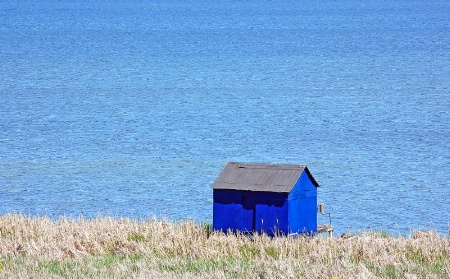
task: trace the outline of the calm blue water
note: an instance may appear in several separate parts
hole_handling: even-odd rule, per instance
[[[99,214],[137,218],[164,217],[177,220],[187,218],[203,221],[212,221],[212,194],[211,185],[227,161],[307,164],[320,185],[319,200],[332,215],[332,222],[338,232],[371,228],[406,234],[412,229],[434,229],[447,234],[450,220],[450,4],[446,1],[319,1],[315,2],[281,1],[125,1],[7,1],[0,3],[0,214],[15,212],[56,217],[60,215],[93,217]],[[318,222],[327,224],[328,218],[321,215]]]

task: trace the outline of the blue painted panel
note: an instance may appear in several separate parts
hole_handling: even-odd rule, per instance
[[[317,232],[317,187],[313,184],[311,179],[307,172],[303,172],[290,194],[288,198],[289,202],[288,216],[289,222],[289,229],[291,233]]]
[[[255,231],[260,233],[264,232],[270,235],[277,233],[281,233],[288,234],[288,211],[287,194],[277,193],[271,193],[259,192],[257,196],[256,206],[255,211]]]
[[[251,232],[255,230],[255,221],[254,223],[255,218],[256,198],[254,195],[248,194],[244,192],[243,195],[243,222],[242,231],[245,232]]]
[[[226,232],[229,228],[234,231],[242,227],[242,205],[238,204],[230,204],[226,205],[218,203],[214,203],[213,210],[213,229]]]
[[[281,232],[287,234],[289,226],[288,221],[288,204],[287,200],[288,194],[284,193],[259,192],[226,190],[219,190],[217,189],[213,191],[214,200],[213,209],[213,229],[216,230],[226,231],[230,229],[234,231],[238,230],[244,232],[249,232],[253,231],[264,232],[271,234],[275,232]]]
[[[234,190],[230,190],[214,189],[213,192],[213,197],[214,201],[227,203],[231,201],[232,202],[239,202],[239,204],[242,200],[242,193],[239,191]]]
[[[214,200],[213,209],[213,229],[222,231],[226,232],[229,228],[234,231],[238,230],[242,230],[243,224],[243,216],[242,195],[239,191],[225,190],[213,190],[213,196]]]
[[[316,197],[317,195],[317,191],[307,190],[301,190],[303,191],[299,191],[291,192],[291,195],[290,193],[289,198],[290,200],[297,199],[312,197]]]
[[[317,194],[317,188],[312,182],[312,181],[307,172],[303,171],[299,179],[292,190],[290,194],[289,199],[294,199],[298,197],[295,195],[301,195],[305,191],[310,191],[309,196],[316,196]]]
[[[289,220],[290,230],[291,233],[308,233],[317,231],[317,197],[310,197],[308,198],[298,199],[289,201],[289,212],[288,216]]]

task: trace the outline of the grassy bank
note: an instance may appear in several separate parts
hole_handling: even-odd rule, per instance
[[[266,236],[257,236],[252,240],[248,238],[218,233],[208,234],[208,227],[189,222],[172,223],[167,221],[153,220],[140,221],[102,217],[94,219],[61,219],[54,221],[47,218],[31,218],[18,215],[2,215],[0,219],[0,278],[330,278],[334,276],[342,278],[450,278],[450,241],[448,236],[442,236],[430,231],[416,231],[405,237],[390,236],[385,233],[370,232],[358,234],[348,238],[338,238],[330,239],[326,236],[309,239],[303,238],[270,238]]]

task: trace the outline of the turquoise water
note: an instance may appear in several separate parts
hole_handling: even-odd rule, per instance
[[[443,1],[387,1],[381,2],[325,1],[316,2],[194,1],[184,3],[161,1],[79,1],[1,1],[0,9],[0,215],[10,212],[57,217],[61,215],[94,217],[100,214],[135,218],[162,217],[176,220],[190,218],[201,222],[212,220],[212,183],[227,161],[306,164],[320,185],[318,202],[324,202],[337,232],[374,228],[396,233],[407,233],[412,229],[433,229],[446,234],[450,221],[450,62],[450,3]],[[328,223],[328,216],[319,216],[319,222]]]

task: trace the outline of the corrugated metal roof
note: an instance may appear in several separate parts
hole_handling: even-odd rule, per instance
[[[228,162],[212,186],[213,189],[228,189],[254,191],[277,192],[290,192],[298,180],[303,171],[307,172],[315,186],[319,186],[305,165],[281,164],[246,163]]]

